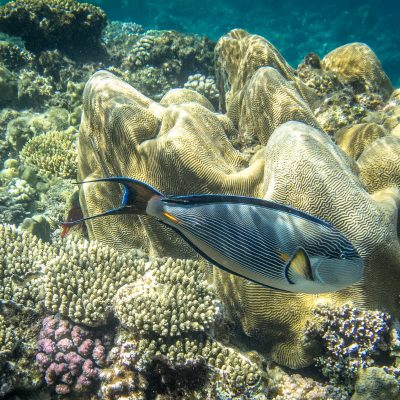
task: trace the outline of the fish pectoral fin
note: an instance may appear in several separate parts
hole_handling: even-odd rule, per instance
[[[293,284],[297,283],[302,280],[314,281],[313,275],[312,273],[310,260],[306,252],[303,248],[299,247],[294,254],[289,260],[286,265],[285,275],[289,282],[289,283]]]

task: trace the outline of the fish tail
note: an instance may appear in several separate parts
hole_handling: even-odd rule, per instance
[[[122,214],[130,214],[143,215],[147,213],[146,209],[149,202],[154,196],[160,197],[164,197],[163,195],[151,186],[141,181],[132,178],[115,176],[113,177],[109,177],[80,182],[76,182],[77,184],[81,184],[101,182],[111,182],[120,184],[124,186],[124,190],[121,204],[118,208],[111,209],[99,214],[94,215],[74,221],[66,221],[61,223],[63,227],[65,227],[79,223],[87,220],[109,215]]]

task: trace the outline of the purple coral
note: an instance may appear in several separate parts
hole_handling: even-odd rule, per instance
[[[55,390],[57,394],[67,394],[73,391],[78,392],[84,392],[95,386],[99,379],[99,368],[105,365],[106,361],[106,349],[108,345],[109,338],[105,337],[99,338],[94,338],[92,333],[88,330],[79,326],[74,326],[69,322],[58,318],[54,316],[50,316],[43,320],[38,342],[38,352],[36,356],[36,360],[40,368],[45,374],[45,380],[48,385],[54,386]]]

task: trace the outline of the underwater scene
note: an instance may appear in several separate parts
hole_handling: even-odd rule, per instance
[[[114,0],[80,2],[73,0],[0,0],[0,400],[400,400],[400,63],[399,8],[396,2],[322,1],[204,1]]]

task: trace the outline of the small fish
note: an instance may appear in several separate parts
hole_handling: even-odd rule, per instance
[[[78,205],[71,207],[68,212],[67,219],[64,223],[60,223],[60,225],[62,229],[60,235],[61,238],[65,238],[69,233],[72,226],[77,225],[79,225],[73,221],[84,218],[83,217],[82,208]]]
[[[354,247],[341,232],[329,223],[307,213],[275,202],[249,197],[229,195],[204,195],[166,196],[144,182],[125,177],[108,177],[80,183],[97,182],[114,182],[124,186],[121,206],[86,218],[63,224],[71,225],[102,216],[121,214],[146,214],[154,217],[180,234],[194,250],[214,264],[226,271],[267,287],[285,291],[303,293],[321,293],[339,290],[359,281],[363,275],[363,261]]]

